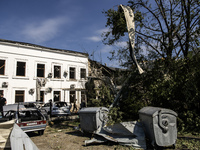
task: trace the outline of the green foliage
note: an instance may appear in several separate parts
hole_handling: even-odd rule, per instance
[[[108,116],[109,119],[107,123],[108,125],[112,125],[116,123],[118,123],[122,121],[122,114],[124,113],[121,112],[119,107],[114,107],[110,109]]]
[[[144,68],[145,73],[140,76],[133,66],[133,74],[128,83],[124,88],[117,109],[113,108],[111,116],[113,117],[111,123],[119,120],[121,115],[124,120],[138,120],[138,110],[147,105],[166,108],[174,110],[178,115],[178,129],[183,132],[190,131],[199,132],[200,128],[200,112],[199,114],[200,106],[200,58],[198,55],[200,39],[199,36],[199,23],[200,19],[199,12],[200,8],[199,1],[184,1],[180,0],[176,1],[160,0],[162,1],[136,0],[127,2],[134,11],[135,19],[135,40],[136,42],[134,50],[140,57],[143,61],[147,62],[148,67]],[[104,12],[107,18],[106,26],[111,29],[103,35],[105,44],[112,45],[116,42],[124,40],[127,34],[126,24],[123,11],[110,9]],[[132,67],[127,46],[112,52],[112,58],[117,59],[124,63],[123,66]],[[101,96],[98,102],[91,103],[100,106],[108,106],[113,99],[110,89],[106,86],[101,88]],[[148,56],[142,56],[142,50],[148,51]],[[91,98],[92,102],[95,98]],[[126,40],[128,42],[127,37]]]
[[[104,84],[103,85],[102,83],[100,92],[101,106],[103,106],[109,108],[109,107],[112,103],[114,99],[113,94],[112,94],[110,89],[109,88],[109,87]]]
[[[125,18],[124,20],[124,15],[118,11],[112,10],[114,9],[109,9],[108,11],[104,12],[102,12],[106,15],[107,19],[106,27],[108,27],[109,26],[111,30],[104,34],[105,37],[104,42],[105,42],[110,35],[113,37],[109,38],[108,42],[106,44],[110,45],[114,44],[114,42],[120,38],[120,37],[125,35],[125,32],[127,32]]]
[[[178,58],[182,57],[187,58],[190,51],[198,50],[200,41],[199,34],[200,24],[199,26],[200,17],[199,12],[200,6],[198,0],[192,1],[185,1],[179,0],[175,1],[163,0],[158,1],[156,0],[149,1],[149,0],[131,0],[127,3],[133,10],[134,14],[135,26],[135,49],[137,53],[141,56],[146,57],[143,52],[143,50],[148,52],[151,60],[153,55],[157,58],[164,58],[168,61],[174,58]],[[107,18],[106,27],[109,27],[110,30],[103,34],[105,44],[112,45],[116,42],[124,40],[128,42],[127,38],[127,34],[126,23],[123,11],[118,6],[118,10],[111,9],[103,12]],[[127,53],[128,49],[124,48],[124,50],[120,49],[111,52],[113,58],[117,59],[120,61],[124,59],[119,56],[123,55],[125,61],[121,61],[127,63]]]
[[[123,113],[123,119],[132,120],[137,119],[138,114],[138,110],[147,105],[152,106],[166,108],[173,110],[178,114],[178,127],[179,131],[186,132],[188,131],[199,132],[200,128],[200,112],[199,114],[200,106],[200,70],[200,56],[194,56],[190,59],[171,60],[170,64],[163,59],[155,61],[153,64],[152,69],[146,70],[146,73],[142,75],[133,74],[130,84],[125,88],[119,105],[120,109]]]
[[[99,95],[97,95],[97,91],[96,91],[97,89],[95,88],[94,81],[90,81],[90,83],[87,83],[87,84],[86,88],[88,92],[87,93],[88,102],[87,106],[90,107],[107,107],[107,108],[112,104],[113,100],[114,99],[110,89],[108,85],[107,87],[103,81],[101,81],[101,87],[97,90],[99,90]],[[95,98],[98,97],[98,99]]]

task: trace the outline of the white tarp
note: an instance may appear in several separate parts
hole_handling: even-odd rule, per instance
[[[135,40],[135,30],[134,15],[132,9],[128,6],[126,6],[120,5],[124,12],[125,17],[128,31],[129,37],[131,48],[131,56],[136,65],[138,69],[140,74],[142,74],[144,71],[143,70],[138,63],[134,52]]]
[[[37,147],[32,141],[26,133],[16,124],[14,124],[14,126],[10,136],[11,149],[14,150],[40,150]]]

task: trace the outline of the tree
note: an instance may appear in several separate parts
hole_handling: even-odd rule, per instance
[[[132,1],[128,1],[128,3],[135,13],[135,20],[136,28],[135,32],[136,38],[136,45],[135,50],[139,52],[143,50],[148,51],[150,58],[162,58],[166,59],[165,63],[169,64],[172,59],[176,59],[182,57],[187,58],[189,51],[193,51],[196,54],[199,50],[200,40],[199,36],[200,30],[200,2],[197,0],[155,0],[151,1],[147,0],[136,0]],[[110,9],[104,12],[107,18],[106,26],[110,28],[110,30],[104,34],[104,43],[109,45],[113,44],[121,39],[125,36],[127,31],[125,19],[122,11]],[[121,53],[126,51],[120,50]],[[121,60],[122,58],[117,57]]]
[[[200,129],[200,112],[199,114],[200,105],[199,100],[200,96],[200,82],[199,78],[200,74],[200,68],[199,64],[200,60],[199,54],[200,46],[200,2],[197,0],[155,0],[151,1],[145,0],[134,0],[127,3],[133,9],[135,16],[135,35],[136,39],[135,50],[139,59],[147,61],[151,69],[146,68],[145,72],[147,73],[140,75],[133,69],[133,75],[130,79],[129,85],[127,85],[122,93],[121,100],[119,103],[120,109],[123,113],[123,118],[128,119],[137,119],[137,113],[140,108],[148,105],[172,109],[178,113],[179,130],[194,130],[198,132]],[[120,9],[116,10],[110,9],[104,12],[107,17],[107,21],[106,26],[110,28],[110,30],[104,34],[104,43],[111,45],[125,38],[127,34],[126,24],[123,12]],[[126,64],[130,65],[130,56],[127,48],[117,50],[117,52],[112,50],[113,58],[128,60]],[[142,55],[142,50],[148,51],[148,56]]]

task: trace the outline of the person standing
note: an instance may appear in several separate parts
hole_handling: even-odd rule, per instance
[[[86,107],[85,101],[83,100],[80,105],[81,106],[80,109],[84,108],[85,107]]]
[[[2,92],[0,95],[0,111],[2,114],[3,116],[3,106],[6,105],[7,101],[6,98],[2,97],[4,96]]]
[[[74,100],[74,106],[73,111],[75,114],[77,110],[77,106],[76,103],[77,99]],[[75,110],[76,110],[76,111],[75,112]]]
[[[50,113],[49,111],[50,115],[50,119],[52,116],[52,99],[49,100],[50,106]]]

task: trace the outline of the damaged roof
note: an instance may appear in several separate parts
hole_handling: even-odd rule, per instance
[[[36,49],[41,49],[47,51],[57,52],[65,54],[74,55],[76,55],[88,57],[88,54],[86,53],[80,52],[69,50],[60,49],[47,47],[39,45],[28,43],[24,42],[12,41],[13,40],[0,39],[0,43],[3,44],[15,45],[15,46],[30,47]]]

